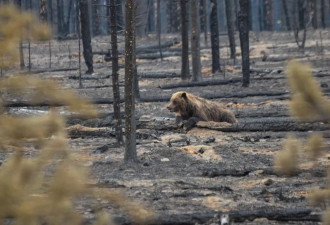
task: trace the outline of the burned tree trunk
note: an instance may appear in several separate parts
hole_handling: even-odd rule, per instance
[[[317,2],[316,0],[312,0],[310,1],[310,5],[312,16],[312,24],[314,29],[317,29],[318,27],[318,23],[317,16],[318,18],[317,11]]]
[[[201,24],[202,22],[201,26],[203,33],[204,31],[204,36],[205,46],[207,46],[207,29],[208,31],[207,26],[207,4],[206,0],[201,0],[200,2],[202,10],[201,8],[201,15],[202,13],[201,20]]]
[[[157,0],[157,34],[159,49],[160,57],[162,61],[163,59],[162,55],[161,40],[161,22],[160,7],[160,0]]]
[[[134,56],[135,52],[134,45],[135,27],[134,20],[134,11],[135,7],[134,0],[126,0],[126,19],[125,42],[125,151],[124,160],[127,162],[133,162],[137,161],[136,142],[136,132],[135,109],[135,102],[134,79],[134,73],[135,67]]]
[[[110,8],[111,16],[110,20],[111,24],[111,37],[112,59],[112,73],[113,95],[113,101],[115,126],[115,130],[116,138],[118,143],[122,143],[123,141],[122,126],[121,128],[122,122],[121,124],[120,109],[120,94],[119,85],[118,72],[119,68],[118,63],[118,57],[117,36],[117,30],[116,9],[116,4],[115,0],[110,0]]]
[[[147,10],[148,7],[147,0],[136,0],[136,13],[135,17],[136,25],[136,35],[141,37],[146,35],[146,31],[148,15]]]
[[[240,10],[238,18],[239,22],[239,31],[241,47],[242,57],[242,64],[243,82],[242,86],[244,87],[248,87],[250,82],[250,71],[249,50],[249,16],[250,0],[241,0],[239,1],[240,5]]]
[[[325,0],[321,0],[321,24],[323,29],[327,28],[326,27],[325,16],[325,11],[326,9],[325,4]]]
[[[200,28],[199,24],[198,7],[198,0],[191,0],[191,5],[190,3],[191,9],[191,50],[192,56],[193,76],[193,81],[198,81],[202,80],[201,70],[200,49]]]
[[[182,53],[181,57],[182,61],[181,74],[181,78],[182,80],[186,80],[189,79],[189,49],[188,30],[188,25],[187,6],[187,0],[180,0],[181,14],[181,21],[182,27],[181,25],[182,41]]]
[[[100,29],[101,23],[100,16],[100,9],[98,5],[100,4],[99,0],[93,0],[92,3],[92,22],[93,32],[93,36],[97,36],[100,35]]]
[[[287,2],[286,0],[282,0],[283,11],[284,13],[286,24],[287,30],[291,30],[292,28],[290,22],[290,18],[288,12]]]
[[[227,25],[228,35],[230,46],[230,57],[231,59],[235,59],[236,57],[236,48],[234,32],[233,14],[233,9],[232,0],[227,0],[225,1],[226,13]]]
[[[19,45],[19,49],[20,63],[20,68],[23,69],[25,67],[24,60],[23,43],[22,39],[21,38]],[[22,4],[22,0],[16,0],[16,4],[19,9],[21,10]]]
[[[41,0],[39,1],[40,7],[40,18],[43,22],[47,22],[48,16],[47,4],[47,0]]]
[[[306,0],[298,0],[298,11],[299,25],[296,24],[295,19],[294,22],[294,34],[295,40],[298,46],[298,47],[303,49],[305,46],[307,31],[306,18],[307,5],[305,4],[307,4]],[[303,36],[301,42],[300,44],[300,42],[299,33],[302,28],[303,32]]]
[[[274,0],[265,0],[265,14],[266,18],[265,22],[266,22],[265,26],[266,30],[272,31],[273,29],[273,3],[272,1]]]
[[[217,5],[217,0],[211,0],[212,7],[210,16],[210,20],[211,40],[212,60],[212,73],[218,72],[221,71],[220,64],[219,37],[218,15],[217,10],[218,12]]]
[[[81,28],[83,47],[83,53],[86,65],[87,65],[88,69],[85,74],[91,74],[94,72],[93,67],[93,58],[91,42],[90,24],[89,15],[88,4],[88,0],[80,0],[79,9],[80,7],[80,16]]]

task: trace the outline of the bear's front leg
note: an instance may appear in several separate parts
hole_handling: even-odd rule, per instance
[[[184,123],[183,125],[183,120],[181,116],[177,115],[175,118],[175,122],[177,126],[181,128],[182,126],[183,128]]]
[[[183,128],[187,131],[188,131],[194,127],[195,127],[197,123],[198,121],[199,123],[200,119],[196,117],[190,117],[189,119],[183,122]]]

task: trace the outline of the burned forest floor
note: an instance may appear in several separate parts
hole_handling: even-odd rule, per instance
[[[137,149],[139,164],[124,164],[124,148],[115,145],[113,111],[112,104],[97,104],[100,114],[99,118],[87,120],[78,119],[70,116],[64,107],[57,107],[67,118],[71,149],[76,160],[88,168],[91,187],[112,190],[122,190],[129,198],[154,211],[158,218],[156,224],[219,224],[218,214],[228,213],[233,223],[256,224],[320,224],[320,215],[324,212],[324,208],[312,206],[307,197],[313,188],[320,188],[327,186],[327,172],[329,164],[330,129],[328,124],[301,124],[290,116],[289,109],[290,91],[287,84],[286,71],[288,60],[295,58],[304,63],[312,65],[312,73],[327,97],[330,92],[330,30],[308,30],[306,45],[305,49],[299,49],[291,32],[270,32],[250,33],[251,80],[249,88],[241,87],[241,62],[238,35],[236,33],[237,60],[229,59],[228,36],[220,35],[220,51],[222,72],[211,74],[211,51],[209,39],[206,47],[201,35],[201,55],[203,80],[214,84],[187,87],[187,83],[180,87],[170,86],[181,83],[180,74],[181,67],[180,36],[172,34],[163,35],[162,44],[176,39],[172,45],[163,49],[164,57],[162,61],[158,56],[157,47],[149,46],[157,43],[154,35],[137,39],[137,66],[140,77],[139,84],[141,99],[136,105],[137,135]],[[94,65],[95,73],[90,76],[85,75],[86,68],[82,57],[83,86],[79,88],[78,73],[78,40],[51,41],[46,43],[31,43],[31,59],[33,76],[55,80],[65,89],[73,89],[86,99],[112,99],[111,63],[103,61],[104,54],[110,46],[110,36],[93,37]],[[183,90],[222,103],[237,116],[239,125],[234,129],[216,129],[208,123],[199,126],[187,132],[175,126],[174,115],[165,108],[172,93]],[[322,133],[328,149],[316,163],[301,158],[299,171],[295,176],[289,177],[279,175],[274,169],[273,158],[281,148],[288,135],[296,136],[304,143],[312,133]],[[112,215],[119,224],[129,224],[129,217],[117,207],[107,200],[81,197],[75,202],[77,210],[83,214],[87,224],[91,224],[100,209],[104,209]],[[26,107],[6,107],[6,113],[26,116],[46,113],[47,107]],[[124,95],[124,37],[119,37],[120,63],[120,90],[122,99]],[[3,93],[3,97],[6,101],[14,103],[26,100],[24,96],[14,96]],[[4,162],[11,153],[0,152],[0,163]],[[31,156],[38,154],[38,150],[30,148],[24,153]],[[3,77],[17,72],[17,70],[3,71]],[[49,45],[52,50],[51,68],[49,68]],[[27,63],[27,44],[24,43],[25,62]],[[124,111],[124,102],[120,108]]]

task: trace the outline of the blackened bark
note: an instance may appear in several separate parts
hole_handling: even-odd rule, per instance
[[[294,34],[295,40],[299,48],[304,48],[305,46],[306,39],[307,33],[306,18],[307,5],[305,4],[307,4],[306,0],[298,0],[298,5],[299,21],[299,25],[297,25],[294,21]],[[300,44],[299,32],[302,28],[303,32],[303,36],[301,42]]]
[[[92,3],[92,18],[93,36],[97,36],[100,35],[101,18],[100,17],[100,6],[97,6],[100,4],[99,0],[93,0]]]
[[[305,0],[298,0],[297,5],[298,3],[298,13],[299,25],[299,29],[304,29],[305,27],[305,12],[306,8],[305,4]]]
[[[321,24],[323,29],[327,28],[326,27],[325,18],[325,11],[326,9],[325,4],[325,0],[321,0]]]
[[[147,0],[136,0],[136,15],[135,19],[136,29],[136,35],[140,37],[144,36],[146,35],[146,31],[148,15],[147,9],[148,7]]]
[[[40,18],[43,22],[47,22],[48,16],[47,4],[47,0],[40,0],[39,2],[40,8],[39,6],[40,10]]]
[[[118,31],[122,31],[124,28],[124,21],[123,17],[122,4],[122,0],[116,0],[117,8],[117,14],[116,12],[117,18],[117,29]]]
[[[265,0],[265,14],[266,18],[265,22],[266,22],[265,26],[266,30],[272,31],[273,29],[273,5],[272,1],[274,0]]]
[[[194,81],[198,81],[202,80],[201,69],[200,48],[200,28],[199,24],[198,7],[199,3],[198,0],[190,0],[191,12],[191,46],[192,62],[193,76],[192,80]]]
[[[180,0],[181,16],[181,22],[182,46],[182,53],[181,57],[182,61],[181,70],[181,78],[182,80],[186,80],[189,79],[189,51],[188,24],[187,5],[188,0]]]
[[[218,12],[217,5],[217,0],[211,0],[211,7],[210,22],[211,40],[212,60],[212,74],[221,70],[220,65],[220,61],[219,40],[218,15],[217,10]]]
[[[123,142],[122,125],[120,114],[120,92],[119,87],[118,72],[119,68],[118,63],[118,56],[117,35],[117,31],[116,8],[116,4],[115,0],[110,0],[110,6],[111,16],[110,20],[111,24],[111,37],[112,59],[112,75],[113,93],[113,97],[114,101],[113,104],[114,109],[115,131],[117,141],[119,144]]]
[[[19,45],[19,49],[20,63],[20,68],[23,69],[25,67],[24,60],[23,43],[22,39],[21,38]],[[18,7],[21,11],[22,4],[22,0],[16,0],[17,9]]]
[[[125,42],[125,151],[124,160],[127,162],[137,162],[136,141],[136,132],[135,109],[135,103],[134,80],[134,72],[135,68],[134,57],[135,52],[134,47],[135,26],[134,21],[134,11],[135,7],[134,0],[126,0],[126,19]]]
[[[66,22],[65,20],[63,31],[64,29],[65,34],[68,34],[70,31],[70,20],[73,13],[72,11],[73,5],[73,0],[70,0],[68,8],[68,14]]]
[[[239,31],[241,47],[242,57],[242,64],[243,82],[242,86],[244,87],[248,87],[250,82],[250,72],[249,51],[249,18],[250,0],[241,0],[239,1],[240,5],[240,10],[238,19],[239,21]]]
[[[160,7],[160,0],[157,0],[156,4],[157,2],[157,36],[159,48],[160,56],[161,60],[163,60],[162,54],[161,41],[161,22]]]
[[[318,28],[317,11],[317,1],[315,0],[311,0],[310,2],[310,6],[312,14],[313,14],[312,17],[312,24],[314,29],[317,29]]]
[[[80,11],[80,16],[81,28],[83,47],[83,53],[86,65],[88,69],[85,73],[90,74],[94,72],[93,67],[93,58],[91,42],[90,24],[89,15],[88,4],[88,0],[80,0],[80,7],[79,5]]]
[[[236,57],[236,48],[234,32],[233,14],[233,9],[232,0],[227,0],[225,1],[226,13],[227,25],[228,35],[230,46],[230,57],[231,59],[235,59]]]
[[[292,30],[291,24],[290,22],[290,18],[288,13],[287,0],[282,0],[282,5],[285,18],[286,24],[287,31],[288,30]]]
[[[60,36],[64,36],[64,9],[63,0],[57,0],[57,15],[58,31],[58,35]]]

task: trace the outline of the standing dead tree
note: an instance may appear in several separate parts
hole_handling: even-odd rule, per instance
[[[226,11],[227,27],[228,35],[230,46],[230,57],[231,59],[235,59],[236,57],[236,46],[235,41],[234,30],[233,11],[233,7],[232,0],[226,0],[225,3]]]
[[[189,47],[188,28],[188,24],[187,5],[188,0],[180,0],[181,16],[181,22],[182,46],[182,53],[181,57],[182,61],[181,74],[181,78],[182,80],[186,80],[189,79]]]
[[[80,10],[80,16],[81,28],[83,47],[83,53],[86,65],[88,69],[85,74],[91,74],[94,72],[93,67],[93,58],[91,42],[90,22],[89,17],[88,0],[80,0],[79,8]]]
[[[298,3],[298,13],[299,23],[298,25],[295,19],[293,20],[294,34],[295,40],[297,44],[298,47],[302,49],[305,47],[306,38],[307,34],[307,27],[310,22],[311,22],[311,17],[309,22],[306,21],[307,2],[306,0],[298,0],[297,5]],[[300,44],[299,35],[300,30],[303,30],[303,36]],[[296,9],[294,6],[294,15],[296,15]]]
[[[200,29],[199,22],[198,9],[199,1],[197,0],[190,0],[191,20],[191,48],[193,73],[192,80],[194,81],[198,81],[202,80],[201,69],[200,48]]]
[[[135,65],[134,58],[135,51],[134,47],[135,25],[134,20],[135,0],[127,0],[125,6],[126,10],[126,14],[125,43],[125,151],[124,160],[127,162],[137,162],[136,141],[136,131],[135,108],[135,92],[134,83]]]
[[[110,0],[110,10],[111,18],[110,16],[111,30],[111,37],[112,59],[112,74],[113,96],[113,100],[115,127],[115,132],[117,141],[119,144],[123,142],[123,138],[121,125],[120,108],[120,94],[119,85],[118,72],[119,68],[118,61],[118,56],[117,35],[117,30],[116,9],[116,4],[115,0]]]
[[[242,57],[242,66],[243,78],[243,82],[242,86],[244,87],[248,87],[250,82],[250,70],[249,49],[249,18],[250,0],[239,0],[240,8],[238,19],[239,23],[239,31],[241,47]]]
[[[160,0],[157,0],[157,36],[159,48],[160,56],[161,60],[163,60],[162,52],[161,43],[161,22],[160,7]]]
[[[286,0],[282,0],[282,4],[284,16],[285,16],[286,26],[287,30],[292,30],[291,23],[290,24],[290,19],[288,11],[287,1]]]
[[[20,62],[20,68],[23,69],[25,67],[24,60],[23,43],[23,40],[21,39],[19,44],[19,48]],[[16,4],[19,9],[21,9],[22,5],[22,0],[16,0]]]
[[[219,37],[218,15],[218,13],[217,0],[211,0],[211,5],[212,3],[211,9],[210,20],[211,40],[212,60],[212,73],[213,73],[221,71],[220,64]]]

